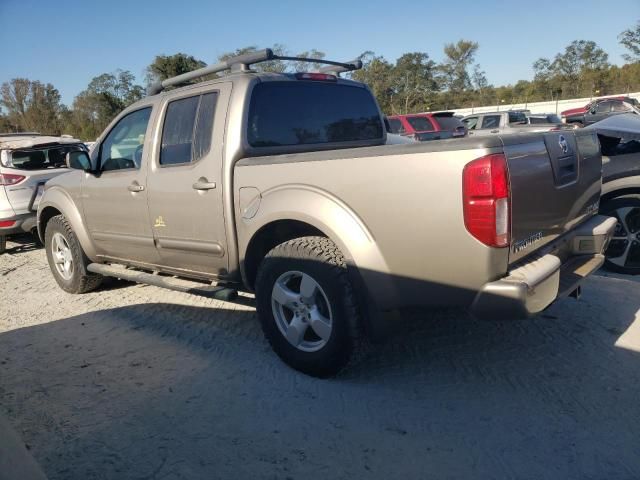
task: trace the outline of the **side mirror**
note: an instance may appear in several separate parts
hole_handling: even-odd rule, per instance
[[[79,169],[88,172],[92,171],[90,158],[86,152],[81,150],[76,151],[72,151],[67,153],[65,159],[67,167],[73,169]]]
[[[590,113],[592,114],[596,114],[596,107],[592,107],[594,108],[591,108]]]

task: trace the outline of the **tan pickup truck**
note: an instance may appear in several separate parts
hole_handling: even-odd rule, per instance
[[[53,275],[65,292],[84,293],[97,287],[104,275],[172,287],[177,277],[219,284],[209,290],[223,297],[233,289],[255,291],[257,310],[265,335],[279,356],[294,368],[318,377],[336,374],[349,360],[360,336],[381,337],[394,313],[405,307],[460,306],[483,318],[518,318],[538,313],[558,298],[578,292],[581,281],[603,264],[602,254],[617,221],[597,214],[601,187],[601,157],[595,133],[577,132],[500,136],[387,146],[384,118],[367,86],[340,77],[338,73],[360,65],[332,63],[319,72],[290,74],[256,73],[249,66],[276,57],[268,49],[170,79],[151,89],[150,95],[123,111],[98,140],[90,155],[71,151],[67,160],[73,171],[49,182],[39,205],[38,224]],[[166,90],[227,68],[232,72],[216,79]]]

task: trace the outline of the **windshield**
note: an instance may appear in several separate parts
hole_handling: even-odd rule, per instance
[[[73,151],[84,150],[84,146],[78,145],[58,145],[49,147],[17,150],[12,151],[8,157],[8,161],[5,167],[13,168],[23,170],[37,170],[61,168],[65,168],[66,164],[65,157],[68,152]]]
[[[383,123],[375,100],[368,90],[364,88],[330,82],[286,82],[262,82],[254,88],[249,111],[248,130],[248,143],[254,147],[284,146],[362,141],[382,140],[384,133]]]

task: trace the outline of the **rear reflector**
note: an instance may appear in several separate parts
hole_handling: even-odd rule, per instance
[[[13,220],[0,220],[0,228],[4,228],[11,227],[17,222]]]
[[[325,81],[334,82],[338,79],[334,75],[319,73],[297,73],[295,77],[299,80]]]
[[[15,185],[23,181],[26,177],[21,175],[12,174],[8,174],[4,173],[6,174],[0,174],[0,185],[8,186]]]
[[[465,225],[468,231],[477,239],[486,245],[493,247],[505,247],[509,245],[510,239],[510,196],[508,175],[506,159],[503,154],[492,154],[475,160],[467,164],[463,171],[463,209]]]

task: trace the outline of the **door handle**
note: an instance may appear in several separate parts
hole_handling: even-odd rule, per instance
[[[493,129],[495,130],[491,130],[491,133],[499,133],[499,130],[497,129]]]
[[[214,182],[210,182],[204,177],[200,177],[194,184],[193,182],[192,188],[196,190],[208,190],[215,189],[216,187],[216,183]]]
[[[136,182],[134,182],[127,187],[129,191],[134,192],[139,192],[144,191],[145,187],[142,185],[140,185]]]

